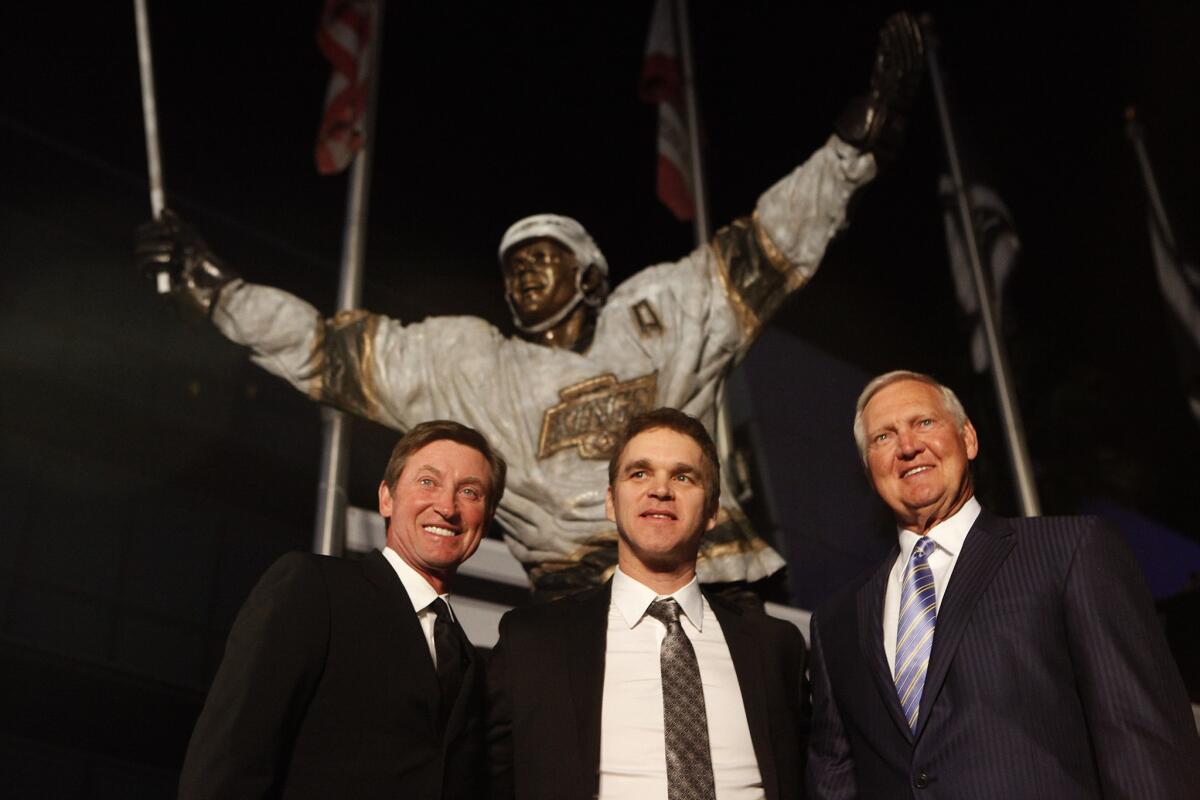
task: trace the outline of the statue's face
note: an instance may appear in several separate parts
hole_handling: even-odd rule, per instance
[[[578,260],[572,251],[555,240],[543,237],[525,241],[510,249],[504,259],[502,268],[508,300],[524,325],[536,325],[550,318],[574,299],[576,290],[576,274],[579,269]]]

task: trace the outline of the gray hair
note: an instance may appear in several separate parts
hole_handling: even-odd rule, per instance
[[[854,438],[863,464],[867,465],[866,446],[866,433],[863,417],[864,409],[871,399],[881,390],[893,384],[904,381],[917,381],[933,387],[940,392],[944,409],[951,415],[960,433],[963,431],[967,416],[963,405],[952,390],[927,374],[904,370],[896,370],[879,375],[873,379],[864,387],[857,401],[853,425]]]

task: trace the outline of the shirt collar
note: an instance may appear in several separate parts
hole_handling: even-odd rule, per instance
[[[382,552],[397,574],[413,606],[415,612],[419,612],[424,610],[439,597],[435,589],[412,567],[395,551],[389,547],[383,547]],[[439,595],[447,599],[449,595]]]
[[[925,535],[935,542],[936,548],[946,552],[952,557],[956,557],[960,551],[971,527],[981,512],[981,506],[973,495],[964,504],[954,515],[931,528]],[[899,532],[899,542],[902,558],[907,562],[917,541],[921,539],[921,535],[900,527]]]
[[[622,572],[619,565],[614,572],[611,594],[611,604],[617,608],[629,629],[635,627],[644,616],[650,604],[657,599],[673,597],[680,606],[683,614],[699,632],[703,630],[703,597],[696,576],[687,584],[669,595],[658,595],[655,591]]]

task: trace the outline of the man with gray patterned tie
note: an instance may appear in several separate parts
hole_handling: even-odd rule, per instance
[[[675,409],[662,408],[633,417],[618,439],[610,462],[606,509],[619,534],[618,563],[611,579],[600,587],[553,602],[506,613],[489,668],[488,742],[493,798],[720,800],[798,798],[802,788],[802,718],[805,647],[796,626],[705,594],[696,579],[695,566],[701,535],[716,523],[719,489],[719,461],[712,439],[699,421]]]
[[[1200,744],[1180,676],[1168,650],[1143,578],[1122,539],[1096,517],[1002,519],[986,512],[974,497],[970,466],[979,449],[978,435],[953,392],[924,374],[896,370],[867,384],[857,403],[854,432],[870,481],[897,518],[899,545],[871,576],[841,592],[816,612],[811,622],[813,710],[807,779],[810,798],[1181,798],[1193,798],[1200,783]]]

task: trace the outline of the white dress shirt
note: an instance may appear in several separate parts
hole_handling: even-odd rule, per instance
[[[434,634],[436,615],[429,606],[439,597],[443,598],[450,609],[451,619],[456,618],[449,602],[449,594],[439,595],[426,579],[406,562],[390,547],[383,547],[382,553],[397,573],[411,602],[425,636],[435,667],[437,662]]]
[[[659,594],[616,569],[608,618],[602,707],[599,800],[667,800],[667,785],[660,652],[666,626],[644,613]],[[717,800],[747,800],[762,798],[764,794],[736,672],[720,625],[694,578],[688,585],[667,596],[674,597],[682,609],[681,625],[695,650],[703,687]]]
[[[936,544],[927,558],[934,580],[938,608],[948,585],[955,563],[970,529],[981,511],[981,506],[972,495],[954,515],[930,529],[925,535]],[[900,601],[904,575],[913,550],[921,535],[903,528],[899,528],[899,542],[900,552],[889,575],[883,609],[883,641],[890,672],[895,673],[895,657]]]

